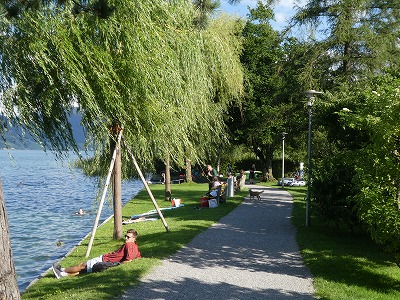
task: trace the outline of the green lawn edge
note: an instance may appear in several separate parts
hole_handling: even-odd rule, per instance
[[[400,299],[400,270],[392,260],[390,256],[371,240],[367,234],[361,230],[356,230],[352,233],[348,232],[345,227],[336,226],[322,221],[314,216],[312,210],[310,226],[305,227],[305,199],[306,187],[284,187],[293,197],[292,223],[296,228],[296,237],[302,257],[314,277],[315,296],[319,299],[370,299],[389,300]],[[124,231],[133,227],[139,231],[138,243],[144,258],[108,270],[104,272],[57,280],[50,271],[22,294],[22,299],[114,299],[121,295],[127,288],[138,283],[141,277],[148,273],[165,258],[175,253],[183,246],[190,242],[195,236],[208,228],[239,205],[248,193],[246,188],[215,209],[205,208],[198,210],[194,207],[200,207],[199,200],[207,188],[207,184],[182,184],[173,186],[173,197],[180,198],[186,206],[165,212],[165,217],[171,232],[167,234],[161,220],[130,225],[124,225]],[[98,228],[90,258],[113,250],[124,242],[112,240],[113,219]],[[124,217],[147,211],[154,208],[147,194],[144,190],[122,208]],[[62,266],[74,264],[84,260],[89,239],[85,239],[80,246],[76,247],[61,263]],[[152,184],[151,189],[156,199],[163,199],[165,186]],[[169,207],[169,202],[157,200],[159,207]],[[271,183],[266,184],[260,183],[260,185],[278,187]]]
[[[246,188],[228,198],[226,203],[222,203],[218,208],[201,208],[200,199],[208,189],[208,184],[185,183],[172,185],[172,197],[182,199],[183,206],[176,209],[162,211],[170,231],[167,232],[161,220],[136,223],[122,226],[125,233],[127,229],[133,228],[138,231],[138,244],[143,258],[135,260],[130,263],[118,266],[99,273],[85,274],[75,277],[56,279],[51,271],[47,272],[44,276],[40,278],[21,294],[22,299],[114,299],[121,295],[128,287],[138,284],[141,277],[147,274],[164,259],[175,253],[194,238],[198,234],[207,229],[242,203],[244,198],[248,193]],[[96,234],[89,258],[113,251],[123,244],[125,240],[113,240],[113,218],[110,219],[97,228]],[[147,191],[144,189],[124,206],[122,212],[123,218],[127,219],[132,215],[146,212],[154,208]],[[74,265],[88,259],[85,258],[90,236],[88,236],[65,257],[60,263],[61,267]],[[164,185],[149,185],[155,199],[164,199]],[[156,200],[159,207],[171,207],[170,202],[162,200]]]
[[[312,208],[310,212],[311,216],[310,226],[306,228],[305,203],[306,187],[284,187],[293,197],[294,203],[292,217],[292,222],[297,229],[296,238],[303,258],[314,277],[315,296],[319,299],[340,300],[370,299],[389,300],[400,299],[400,270],[389,255],[383,251],[381,247],[372,241],[368,234],[358,226],[352,233],[344,226],[338,226],[321,220],[313,215]]]

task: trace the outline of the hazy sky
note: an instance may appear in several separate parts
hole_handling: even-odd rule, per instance
[[[287,25],[287,21],[295,12],[294,8],[295,4],[301,6],[305,4],[307,0],[280,0],[279,4],[275,5],[275,17],[276,21],[272,24],[275,29],[279,30]],[[235,4],[231,5],[224,0],[220,0],[221,4],[221,10],[229,13],[238,15],[245,18],[248,12],[247,6],[253,8],[257,5],[257,0],[241,0],[239,4]]]

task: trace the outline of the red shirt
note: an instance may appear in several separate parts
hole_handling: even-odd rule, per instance
[[[118,262],[129,261],[137,258],[141,258],[141,255],[137,244],[133,242],[129,243],[126,243],[120,247],[120,248],[115,251],[110,253],[104,254],[102,258],[103,262]]]

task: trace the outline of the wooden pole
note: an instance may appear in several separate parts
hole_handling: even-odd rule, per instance
[[[86,254],[86,257],[89,257],[95,235],[99,221],[102,209],[104,203],[111,177],[113,171],[117,153],[117,149],[121,139],[122,135],[122,129],[119,133],[118,137],[117,146],[114,151],[108,172],[105,185],[103,191],[96,217],[88,247]]]
[[[114,228],[113,239],[121,239],[123,235],[122,228],[122,174],[121,167],[122,169],[121,156],[121,152],[120,141],[116,145],[115,149],[117,149],[116,157],[114,166],[113,171],[112,179],[113,185],[113,200],[114,222]]]
[[[167,201],[171,201],[171,182],[170,163],[170,156],[168,151],[167,151],[165,163],[165,200]]]
[[[122,139],[124,144],[127,149],[128,154],[129,154],[136,169],[150,197],[157,212],[160,217],[167,232],[169,232],[170,231],[168,226],[162,213],[158,206],[158,205],[148,185],[138,165],[135,158],[130,150],[129,146],[128,146],[126,141],[123,137]]]

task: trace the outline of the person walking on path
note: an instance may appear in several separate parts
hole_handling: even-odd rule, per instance
[[[305,300],[314,299],[313,295],[314,291],[312,275],[303,263],[295,238],[295,229],[290,220],[292,209],[292,198],[288,192],[276,189],[253,185],[247,187],[265,191],[261,195],[261,201],[251,200],[249,195],[242,204],[211,227],[194,238],[192,242],[170,257],[143,278],[139,285],[128,289],[120,299],[126,300],[135,299],[197,299],[201,300],[214,299],[238,299],[242,300],[251,299],[300,299]]]
[[[255,182],[255,173],[256,169],[255,164],[252,164],[252,166],[249,172],[249,184],[254,184]]]

